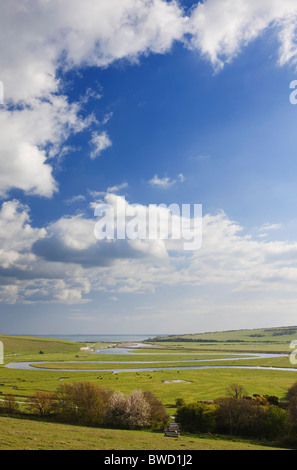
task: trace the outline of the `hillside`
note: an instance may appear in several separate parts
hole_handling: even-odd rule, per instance
[[[261,328],[255,329],[229,330],[225,331],[186,334],[178,335],[159,336],[146,340],[149,342],[179,342],[224,343],[252,343],[281,344],[288,344],[297,338],[297,326],[286,326],[284,327]]]
[[[203,450],[278,450],[280,447],[273,447],[267,443],[225,437],[205,436],[183,433],[180,439],[165,438],[162,433],[146,431],[107,429],[70,425],[26,419],[19,419],[0,416],[0,450],[117,450],[129,451],[134,450],[163,450],[178,450],[182,453],[186,450],[194,451]]]

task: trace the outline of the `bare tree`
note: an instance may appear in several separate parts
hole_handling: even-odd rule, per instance
[[[16,413],[19,409],[19,405],[16,400],[15,396],[12,394],[6,394],[3,401],[2,402],[1,408],[7,413],[11,414]]]
[[[70,420],[83,422],[87,424],[104,424],[108,401],[113,392],[107,388],[101,387],[88,381],[69,384],[64,383],[59,386],[56,393],[56,410],[62,417]]]
[[[247,392],[243,386],[237,383],[234,383],[230,385],[226,390],[227,395],[237,399],[246,397],[247,396]]]
[[[29,410],[34,413],[37,413],[44,416],[48,415],[51,413],[53,405],[54,394],[49,392],[40,391],[36,391],[34,395],[29,396],[27,401]]]

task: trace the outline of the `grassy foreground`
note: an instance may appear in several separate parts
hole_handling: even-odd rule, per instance
[[[179,439],[164,437],[162,433],[156,433],[147,431],[119,430],[94,428],[35,421],[35,420],[0,417],[0,450],[139,450],[177,450],[181,451],[188,450],[280,450],[279,448],[256,444],[251,441],[222,438],[199,437],[193,434],[182,435]]]

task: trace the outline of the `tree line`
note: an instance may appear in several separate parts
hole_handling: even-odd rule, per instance
[[[176,399],[175,421],[180,424],[182,431],[192,433],[212,433],[277,441],[297,448],[297,381],[288,389],[286,402],[280,402],[277,396],[255,394],[249,397],[243,386],[239,384],[231,384],[226,390],[226,394],[212,401],[198,401],[187,403],[181,398]],[[135,390],[126,395],[119,391],[115,391],[84,380],[85,382],[63,383],[59,385],[55,392],[37,391],[26,399],[26,409],[32,414],[44,417],[50,416],[59,421],[77,424],[124,429],[131,429],[148,428],[162,431],[170,421],[170,417],[161,401],[150,391]],[[13,395],[7,394],[0,403],[0,412],[11,414],[19,411],[19,405]]]
[[[145,427],[149,428],[158,429],[163,428],[168,422],[170,418],[161,402],[152,392],[148,391],[134,390],[128,395],[98,385],[88,381],[84,381],[70,384],[66,383],[60,384],[55,392],[37,391],[26,399],[26,407],[29,412],[33,414],[45,417],[51,416],[62,422],[72,423],[95,426],[102,426],[126,429],[133,429]],[[5,396],[0,405],[2,412],[11,414],[19,411],[19,403],[16,402],[14,395],[9,394]]]
[[[248,395],[244,387],[239,384],[231,384],[226,390],[226,395],[209,402],[205,401],[186,403],[181,399],[177,399],[177,404],[176,421],[179,422],[183,430],[192,433],[211,433],[226,434],[235,436],[270,440],[271,441],[277,441],[297,447],[297,382],[288,389],[286,402],[280,402],[276,396],[254,394],[252,397]]]

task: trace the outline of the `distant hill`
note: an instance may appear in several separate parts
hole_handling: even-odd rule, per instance
[[[178,335],[158,336],[153,338],[149,338],[146,342],[190,342],[213,343],[255,343],[253,342],[262,343],[289,343],[294,340],[297,340],[297,326],[288,326],[284,327],[277,327],[253,329],[231,330],[214,332],[194,333]]]
[[[3,343],[6,356],[9,355],[40,354],[40,352],[53,353],[74,352],[79,351],[80,346],[84,345],[73,342],[43,337],[26,336],[12,335],[0,335],[0,339]]]

